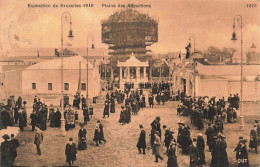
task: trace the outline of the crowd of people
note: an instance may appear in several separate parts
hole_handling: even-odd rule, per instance
[[[155,162],[159,164],[159,159],[164,160],[161,152],[162,142],[161,142],[164,137],[164,144],[168,158],[167,163],[167,167],[173,167],[180,166],[178,162],[178,157],[176,154],[177,147],[181,149],[181,153],[190,157],[190,166],[198,167],[206,164],[205,152],[206,146],[211,153],[210,167],[216,167],[221,166],[225,167],[229,166],[226,137],[224,134],[224,124],[237,122],[237,110],[239,107],[239,95],[231,95],[226,102],[224,98],[216,100],[216,98],[202,97],[195,98],[186,96],[185,94],[181,93],[179,98],[181,102],[177,108],[177,114],[181,120],[182,116],[190,118],[191,125],[185,124],[182,120],[177,123],[179,127],[176,139],[174,137],[175,132],[165,125],[162,127],[165,133],[163,137],[161,127],[161,119],[158,115],[151,123],[150,141],[152,153],[155,157]],[[65,149],[66,161],[71,166],[76,160],[77,150],[87,150],[87,131],[85,127],[91,119],[94,114],[94,110],[93,106],[88,104],[86,98],[77,94],[74,98],[72,107],[69,103],[68,96],[64,97],[64,115],[61,114],[59,108],[55,109],[53,105],[48,106],[41,102],[40,98],[36,96],[33,101],[33,110],[30,116],[31,120],[32,131],[34,131],[34,143],[36,146],[38,156],[42,154],[40,146],[43,141],[43,131],[47,130],[47,123],[49,120],[50,127],[60,127],[62,116],[65,120],[65,130],[74,129],[78,120],[79,120],[77,110],[82,109],[83,117],[83,122],[79,123],[80,127],[78,134],[78,144],[73,143],[73,138],[70,137]],[[123,125],[131,122],[131,118],[146,107],[146,100],[151,108],[154,106],[154,100],[160,105],[170,100],[170,87],[169,83],[151,84],[152,89],[147,100],[142,89],[136,90],[128,89],[111,91],[106,94],[106,98],[104,102],[103,119],[111,113],[116,113],[116,104],[125,103],[121,107],[119,122]],[[21,132],[28,125],[25,103],[19,96],[16,102],[13,95],[7,101],[7,105],[0,104],[1,117],[2,123],[0,127],[4,128],[18,124]],[[19,145],[19,141],[11,134],[11,141],[9,135],[2,135],[5,141],[1,144],[2,158],[1,164],[14,164],[14,160],[17,155],[16,149]],[[245,167],[249,166],[248,151],[246,147],[247,140],[241,136],[235,149],[238,166]],[[258,149],[260,133],[260,126],[257,119],[253,128],[250,132],[249,150],[253,150],[258,154]],[[98,119],[94,131],[93,140],[97,146],[106,142],[104,135],[104,127]],[[140,133],[137,143],[138,152],[142,154],[146,154],[146,134],[143,125],[139,125]],[[194,127],[201,131],[195,137],[191,138],[191,129]],[[205,141],[203,137],[204,133],[207,136]]]

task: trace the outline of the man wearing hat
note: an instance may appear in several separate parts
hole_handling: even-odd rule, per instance
[[[234,151],[236,151],[236,156],[238,167],[249,167],[248,153],[247,151],[246,144],[247,140],[245,139],[242,138],[244,137],[239,137],[239,141],[237,146]]]
[[[41,152],[40,145],[43,141],[43,135],[41,130],[37,127],[36,126],[35,132],[35,136],[34,143],[36,146],[37,150],[37,154],[40,155],[41,155]]]
[[[77,151],[75,143],[73,143],[73,138],[70,138],[68,143],[66,145],[65,156],[66,154],[66,162],[68,162],[69,166],[73,165],[73,164],[76,159]]]
[[[19,140],[15,138],[15,135],[13,134],[11,134],[11,142],[10,140],[11,144],[11,163],[13,166],[16,156],[17,158],[17,148],[19,145]]]
[[[197,167],[199,164],[199,151],[197,147],[197,139],[195,138],[194,137],[192,143],[189,147],[190,161],[190,167]]]
[[[10,138],[9,135],[5,134],[1,137],[4,139],[4,142],[1,143],[1,166],[4,167],[6,166],[7,167],[11,165],[11,142],[7,140],[11,139]]]
[[[255,149],[255,153],[257,154],[258,153],[257,146],[258,148],[257,133],[257,127],[255,124],[254,127],[250,132],[250,138],[249,149],[251,152],[251,149]]]
[[[87,124],[88,121],[90,121],[89,114],[89,110],[87,105],[85,105],[85,107],[84,105],[82,109],[83,109],[84,122]]]
[[[155,120],[151,123],[152,128],[156,130],[157,131],[158,131],[160,139],[161,137],[161,133],[160,122],[160,118],[158,115]]]
[[[205,142],[203,138],[203,134],[201,133],[199,133],[197,139],[197,146],[199,153],[199,165],[201,165],[201,166],[206,164],[205,159],[205,150],[204,152],[205,148]]]
[[[210,153],[211,152],[213,143],[213,137],[215,132],[211,125],[211,123],[208,123],[208,128],[207,128],[205,133],[207,136],[207,144],[209,148]]]
[[[225,142],[226,136],[224,136],[224,135],[220,133],[219,136],[220,139],[217,146],[220,152],[220,157],[218,158],[219,162],[218,165],[222,167],[228,167],[229,165],[228,157],[226,149],[227,147],[226,140]]]
[[[141,125],[139,126],[140,130],[140,133],[137,145],[136,147],[138,148],[139,153],[141,153],[141,147],[143,150],[143,154],[145,154],[146,144],[146,133],[143,129],[143,125]]]
[[[166,129],[165,132],[165,137],[164,141],[166,149],[167,149],[166,153],[168,153],[169,148],[171,141],[172,140],[176,141],[175,140],[173,136],[174,131],[173,133],[169,127],[168,129],[166,125],[164,125],[163,128]]]

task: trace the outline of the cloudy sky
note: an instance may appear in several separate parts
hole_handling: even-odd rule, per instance
[[[69,11],[72,16],[72,26],[75,38],[70,42],[75,47],[86,47],[88,33],[94,37],[94,42],[96,47],[108,47],[101,42],[101,20],[105,19],[114,12],[121,8],[102,8],[101,4],[125,4],[129,3],[140,4],[150,4],[152,8],[138,8],[139,12],[147,13],[151,16],[159,20],[159,41],[151,47],[152,51],[157,52],[184,51],[191,33],[195,33],[196,45],[196,49],[204,50],[211,46],[215,46],[220,48],[225,47],[229,47],[240,48],[239,41],[235,44],[230,41],[233,30],[233,17],[238,14],[243,17],[243,31],[244,49],[246,52],[253,42],[260,48],[260,0],[0,0],[0,40],[3,50],[8,50],[12,48],[12,45],[17,45],[21,48],[49,48],[60,47],[60,19],[62,12]],[[95,7],[91,8],[28,8],[27,4],[42,4],[81,4],[93,3]],[[258,4],[256,8],[247,8],[248,3]],[[238,22],[236,31],[239,39],[240,37],[240,25]],[[68,31],[68,26],[64,26],[64,36]],[[64,24],[69,26],[69,22],[65,20]]]

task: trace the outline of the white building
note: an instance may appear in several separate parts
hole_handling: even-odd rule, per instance
[[[241,69],[240,64],[232,64],[228,65],[224,64],[218,64],[214,65],[210,64],[199,58],[194,69],[194,64],[192,58],[186,60],[180,64],[175,68],[173,77],[174,81],[174,86],[175,90],[185,91],[188,96],[208,96],[210,97],[215,96],[218,98],[225,97],[226,100],[230,94],[234,94],[238,93],[240,97]],[[243,97],[243,101],[260,101],[260,65],[249,65],[243,64]]]
[[[61,94],[61,58],[55,58],[40,62],[36,64],[23,69],[18,70],[6,71],[4,73],[4,83],[3,88],[5,92],[6,96],[15,95],[45,94]],[[89,98],[100,95],[100,79],[99,68],[97,64],[92,65],[90,62],[87,66],[87,60],[80,56],[74,56],[70,57],[65,57],[63,60],[63,73],[64,93],[67,94],[74,95],[77,91],[79,86],[81,90],[81,94],[86,95],[88,91]],[[87,76],[87,70],[88,72],[88,79]]]

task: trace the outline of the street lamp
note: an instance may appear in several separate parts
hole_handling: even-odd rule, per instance
[[[70,21],[70,28],[68,37],[71,38],[73,37],[73,32],[71,28],[72,24],[71,19],[71,14],[68,12],[63,12],[61,16],[61,112],[63,116],[64,114],[64,95],[63,74],[63,18],[65,15],[65,14],[69,15]],[[66,132],[65,129],[65,121],[63,117],[61,117],[61,133],[64,137]]]
[[[88,45],[89,36],[91,36],[92,40],[92,46],[93,44],[93,37],[92,36],[88,34],[87,37],[87,85],[86,83],[87,95],[86,94],[87,100],[89,96],[88,87],[89,82],[88,79],[89,78],[88,75],[89,67],[88,66],[89,62],[88,49],[89,45],[88,47],[89,43]]]
[[[243,91],[243,73],[242,58],[243,58],[242,55],[242,46],[243,42],[242,33],[242,16],[240,15],[235,15],[233,19],[233,28],[232,39],[230,40],[236,41],[237,39],[235,31],[235,24],[237,20],[238,22],[240,18],[241,28],[241,61],[240,66],[241,68],[240,75],[241,73],[240,78],[240,94],[241,98],[240,99],[241,103],[240,108],[240,122],[239,129],[242,130],[244,129],[244,124],[243,107],[243,93],[242,95]]]

